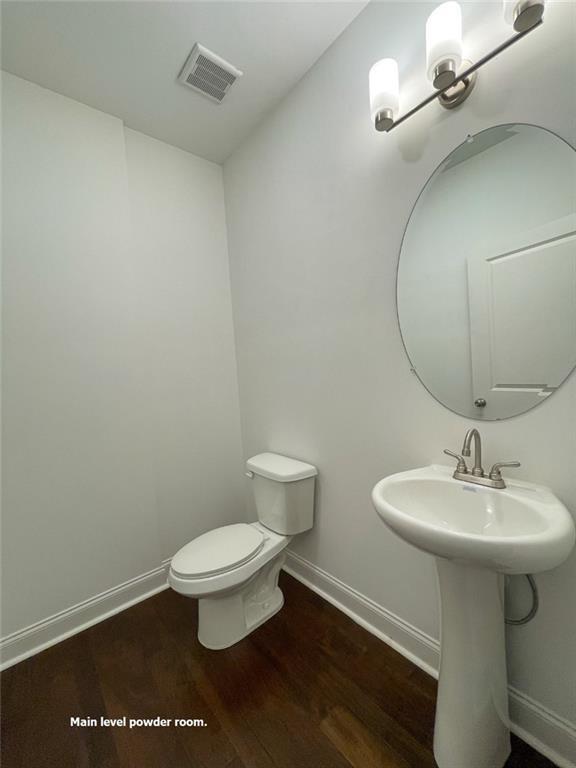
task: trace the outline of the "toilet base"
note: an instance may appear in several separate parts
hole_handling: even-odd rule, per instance
[[[212,650],[222,650],[237,643],[270,618],[282,608],[284,601],[283,593],[278,586],[279,573],[285,561],[283,554],[268,563],[247,582],[230,592],[225,592],[215,596],[199,599],[199,618],[198,640],[205,647]]]

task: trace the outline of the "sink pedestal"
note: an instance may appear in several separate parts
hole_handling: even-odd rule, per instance
[[[548,488],[521,481],[510,481],[505,489],[494,489],[455,479],[451,468],[434,465],[392,475],[379,481],[371,493],[376,511],[385,524],[404,541],[437,558],[441,608],[441,659],[433,752],[440,768],[502,768],[510,752],[505,644],[505,621],[499,574],[538,573],[556,567],[568,557],[576,540],[576,531],[570,513]]]
[[[434,754],[439,768],[502,768],[510,752],[510,734],[508,726],[508,699],[505,648],[505,620],[498,573],[473,566],[460,565],[443,558],[436,558],[439,581],[441,613],[441,658],[434,738]]]

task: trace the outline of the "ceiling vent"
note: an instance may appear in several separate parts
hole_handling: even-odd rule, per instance
[[[188,87],[201,93],[217,103],[221,103],[231,87],[243,73],[232,65],[200,44],[196,44],[186,62],[178,78],[179,81]]]

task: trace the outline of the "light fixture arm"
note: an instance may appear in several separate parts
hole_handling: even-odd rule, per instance
[[[505,41],[462,72],[447,86],[436,90],[430,95],[413,108],[397,119],[385,130],[389,132],[436,99],[440,97],[453,88],[459,83],[469,81],[471,76],[485,64],[497,56],[512,45],[543,24],[543,19],[540,20],[527,29],[518,33]]]

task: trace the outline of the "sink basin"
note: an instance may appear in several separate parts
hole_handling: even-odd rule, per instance
[[[502,593],[502,574],[533,573],[554,568],[567,558],[575,543],[574,524],[568,511],[548,488],[525,482],[507,480],[507,489],[493,489],[453,479],[451,468],[434,465],[396,474],[383,479],[373,488],[372,499],[378,515],[393,532],[413,546],[435,556],[440,597],[441,652],[434,738],[434,754],[439,768],[503,768],[510,753],[510,740],[505,640],[505,620]]]
[[[507,480],[507,488],[502,490],[491,489],[452,479],[452,469],[441,466],[430,466],[393,475],[383,479],[373,488],[372,499],[378,514],[388,527],[407,542],[431,554],[458,562],[473,564],[507,574],[535,573],[553,568],[565,560],[574,546],[575,534],[572,518],[565,507],[548,488],[521,481]]]

